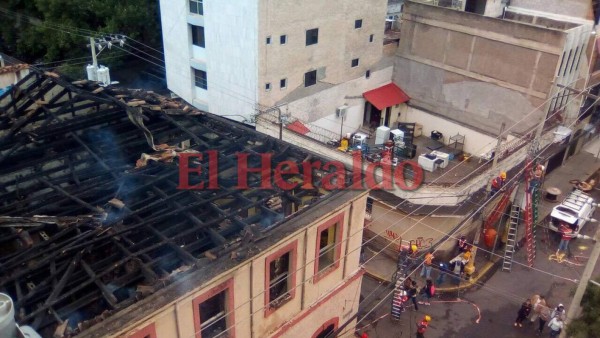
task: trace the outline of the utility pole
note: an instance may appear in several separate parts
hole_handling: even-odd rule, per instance
[[[600,239],[600,227],[596,232],[594,239],[595,243],[586,266],[583,272],[577,289],[568,310],[566,321],[570,322],[578,316],[581,310],[580,308],[580,304],[587,286],[597,262],[600,255],[600,241],[597,240]],[[559,337],[560,338],[566,338],[566,329],[563,329]]]
[[[98,66],[97,61],[97,57],[95,45],[95,41],[93,37],[89,37],[91,49],[93,63],[92,63],[94,67],[96,67]]]
[[[502,122],[496,145],[494,149],[493,155],[492,170],[496,167],[498,160],[501,145],[502,141],[502,138],[504,131],[506,125],[505,122]],[[491,190],[491,181],[495,176],[493,175],[497,175],[492,171],[492,176],[488,181],[486,191],[489,194]]]

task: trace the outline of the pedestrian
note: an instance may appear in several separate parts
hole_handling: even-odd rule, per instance
[[[425,279],[430,279],[431,275],[432,265],[432,261],[434,258],[433,254],[430,250],[425,256],[422,269],[420,276],[427,278]]]
[[[530,180],[530,185],[528,188],[528,192],[532,193],[534,189],[538,188],[541,184],[542,177],[544,172],[545,168],[542,164],[537,164],[532,170],[530,174],[531,179]]]
[[[412,281],[410,288],[408,290],[408,295],[411,299],[414,306],[415,311],[418,311],[418,304],[417,300],[418,290],[417,282],[416,281]]]
[[[530,319],[532,323],[537,319],[540,313],[541,308],[546,306],[546,302],[544,296],[540,295],[533,295],[531,299],[533,313]]]
[[[443,283],[445,279],[445,275],[450,271],[448,265],[444,263],[440,263],[439,266],[440,271],[439,274],[438,278],[436,281],[436,283],[438,286],[442,284]]]
[[[550,333],[550,337],[557,337],[561,332],[564,326],[564,322],[560,316],[556,316],[551,319],[548,325],[548,328],[549,326],[551,331]]]
[[[538,329],[538,335],[542,335],[540,334],[542,333],[546,323],[551,319],[551,315],[552,311],[549,307],[545,306],[541,306],[541,307],[538,320],[539,324]],[[540,307],[539,303],[537,307]]]
[[[499,176],[494,178],[491,182],[491,192],[490,196],[494,196],[498,191],[502,190],[506,182],[506,178],[507,176],[506,172],[501,172]]]
[[[457,245],[458,249],[458,253],[460,254],[468,250],[468,244],[465,235],[461,235],[458,241]]]
[[[426,331],[430,321],[431,321],[431,317],[429,315],[425,315],[423,319],[422,319],[420,323],[417,323],[417,328],[416,337],[419,338],[423,338],[425,337],[424,334]]]
[[[572,238],[576,237],[572,228],[565,223],[561,222],[559,227],[559,231],[561,234],[561,240],[558,247],[556,254],[558,256],[560,251],[565,251],[563,252],[567,253],[569,243]]]
[[[566,312],[563,304],[559,304],[552,312],[551,315],[551,319],[556,317],[560,317],[563,322],[566,318]]]
[[[514,324],[515,328],[517,325],[522,328],[522,323],[529,315],[532,309],[531,302],[528,298],[521,306],[521,308],[519,309],[517,317]]]
[[[421,289],[421,293],[426,300],[427,301],[422,302],[418,302],[418,304],[430,305],[430,299],[434,296],[435,292],[435,287],[431,279],[427,279],[426,281],[426,285]]]

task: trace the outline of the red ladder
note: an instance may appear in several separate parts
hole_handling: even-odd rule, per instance
[[[506,190],[498,203],[492,212],[487,218],[484,223],[484,229],[488,229],[492,227],[500,218],[503,213],[510,202],[510,199],[514,186]]]
[[[526,201],[524,217],[525,219],[526,231],[525,235],[526,239],[527,255],[528,264],[531,268],[533,266],[535,258],[535,244],[533,224],[533,210],[532,193],[530,190],[531,171],[532,165],[530,161],[525,169],[525,193]]]

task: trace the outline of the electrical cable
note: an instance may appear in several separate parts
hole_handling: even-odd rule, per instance
[[[131,53],[129,54],[136,55],[132,53]],[[146,60],[149,62],[151,61]],[[138,55],[138,57],[139,57],[139,56]]]
[[[129,52],[130,54],[135,55],[135,54]],[[153,63],[147,60],[145,61],[147,61],[151,63]],[[136,56],[137,56],[137,55],[136,54]],[[139,57],[139,56],[138,55],[138,57]],[[140,56],[140,58],[141,58],[141,57]],[[156,64],[155,63],[155,65],[156,65]],[[157,64],[157,66],[158,66],[158,65]]]
[[[531,267],[513,260],[513,263],[515,263],[523,265],[534,271],[541,272],[551,275],[553,277],[567,280],[572,282],[576,282],[574,280],[544,271],[543,270]],[[357,325],[373,311],[381,305],[383,301],[388,297],[393,294],[394,290],[391,290],[385,298],[374,307],[360,320],[355,324]],[[535,156],[531,161],[537,159],[545,149],[548,149],[553,143],[548,144],[543,150],[537,150],[538,155]],[[411,275],[417,271],[423,264],[423,261],[409,273],[407,277]],[[454,237],[450,236],[441,243],[445,244],[449,239]],[[568,126],[570,127],[578,122],[576,118],[575,121]],[[486,251],[485,249],[476,246],[478,250]],[[433,250],[433,254],[438,250],[441,245],[438,245],[438,249]],[[589,109],[592,107],[590,107],[585,110],[587,111]],[[455,234],[459,231],[454,231]],[[516,175],[513,177],[517,177]],[[546,122],[547,120],[543,121]]]
[[[251,299],[245,302],[239,306],[232,310],[227,313],[228,314],[234,311],[247,303],[264,294],[266,290],[261,292],[257,295]],[[314,263],[317,258],[316,258],[311,261],[305,264],[299,269],[296,272],[300,271],[308,266],[309,264]],[[303,281],[292,288],[297,288],[301,286],[313,278],[311,277],[304,281]],[[264,309],[269,305],[267,304],[250,314],[250,316],[252,316],[260,311]],[[388,245],[378,252],[379,253],[374,256],[370,258],[372,259],[385,250],[388,246],[392,244],[391,241]],[[417,224],[422,223],[422,220],[420,220],[410,228],[406,230],[403,234],[409,231]],[[421,263],[408,275],[412,274],[421,267],[422,263]],[[351,253],[357,250],[358,249],[354,249],[347,254],[342,257],[338,258],[340,260],[345,257],[346,257]],[[558,113],[559,112],[556,112],[543,121],[546,122],[551,119],[554,115]],[[349,239],[351,237],[356,234],[356,233],[349,236],[341,242],[340,243],[340,244],[344,241]],[[556,277],[566,279],[570,281],[573,281],[569,279],[558,275],[555,275]],[[454,234],[458,232],[462,226],[460,227],[454,231]],[[547,272],[540,269],[535,270],[538,271],[547,273]],[[509,180],[514,180],[517,176],[518,175],[516,175]],[[449,238],[444,241],[444,243],[450,239],[451,238]],[[529,115],[534,112],[535,112],[535,110],[528,114]],[[551,144],[550,142],[550,144],[546,146],[546,148],[550,146]],[[390,293],[385,297],[387,298],[388,296],[392,294]],[[364,266],[368,261],[362,264]],[[405,218],[411,215],[410,214],[405,217],[403,218]],[[531,143],[531,141],[530,140],[527,144]],[[335,286],[338,288],[339,284]],[[375,306],[377,307],[381,304],[379,304]],[[330,292],[334,289],[330,290],[328,291]],[[237,320],[236,323],[240,323]],[[228,330],[232,328],[229,328],[225,330]],[[551,98],[549,100],[553,98],[551,96]],[[542,105],[546,103],[544,101],[544,103]],[[580,95],[575,96],[576,97]],[[515,124],[516,125],[519,123]],[[482,207],[484,206],[483,204]],[[326,294],[328,293],[323,293]]]

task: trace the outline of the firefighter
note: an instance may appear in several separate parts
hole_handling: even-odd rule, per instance
[[[531,173],[531,178],[530,182],[529,191],[527,192],[531,192],[536,188],[538,188],[541,184],[542,177],[544,172],[545,168],[542,164],[537,164]]]
[[[421,322],[417,324],[417,330],[416,337],[419,338],[424,338],[424,333],[425,333],[430,321],[431,321],[431,317],[429,315],[425,315]]]
[[[506,182],[507,175],[506,172],[501,172],[499,176],[495,178],[491,181],[491,196],[495,195],[495,194],[503,188]]]

